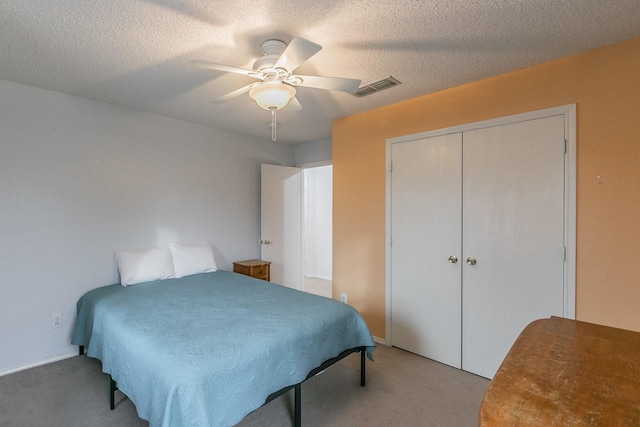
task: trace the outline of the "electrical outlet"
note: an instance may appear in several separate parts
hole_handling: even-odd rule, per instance
[[[62,326],[63,322],[62,317],[62,313],[53,313],[52,316],[51,328],[59,328]]]
[[[347,294],[345,293],[341,293],[341,302],[347,304]]]

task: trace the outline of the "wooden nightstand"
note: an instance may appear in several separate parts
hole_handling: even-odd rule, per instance
[[[257,259],[250,260],[235,262],[233,264],[233,270],[234,272],[242,274],[263,280],[270,281],[270,266],[271,262]]]

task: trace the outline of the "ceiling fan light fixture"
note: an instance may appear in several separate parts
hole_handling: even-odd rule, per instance
[[[286,106],[290,100],[296,93],[296,89],[292,86],[282,83],[265,83],[254,87],[249,90],[249,95],[256,103],[259,107],[269,111],[278,110]]]

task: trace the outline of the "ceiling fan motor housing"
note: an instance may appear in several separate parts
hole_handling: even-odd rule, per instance
[[[253,70],[256,72],[260,72],[267,73],[270,71],[275,71],[275,65],[280,55],[266,55],[262,57],[257,59],[256,59],[253,65]]]
[[[259,72],[267,75],[286,76],[289,72],[284,69],[276,69],[276,64],[284,51],[287,47],[287,44],[281,40],[272,39],[264,41],[260,45],[260,49],[264,56],[255,60],[253,64],[253,71]]]
[[[265,40],[262,44],[261,42],[260,48],[264,56],[265,55],[275,55],[279,56],[283,53],[287,46],[287,44],[283,41],[275,39]]]
[[[289,73],[285,69],[279,70],[275,68],[275,65],[287,46],[285,42],[275,39],[269,39],[260,44],[260,48],[264,56],[255,60],[253,67],[253,71],[260,72],[267,74],[272,73],[283,76]]]

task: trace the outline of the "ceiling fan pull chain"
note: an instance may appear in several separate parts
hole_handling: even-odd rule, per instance
[[[272,127],[271,125],[272,131],[272,141],[276,141],[277,137],[277,132],[276,127],[277,129],[276,113],[276,109],[274,108],[271,109],[272,121]]]

